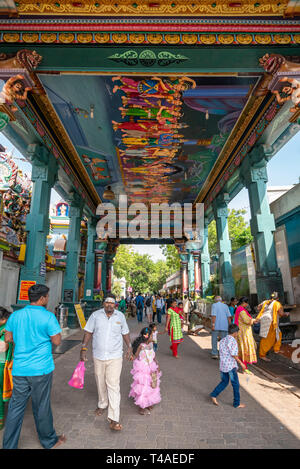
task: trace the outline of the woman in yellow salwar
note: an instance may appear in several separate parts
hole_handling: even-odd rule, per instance
[[[288,316],[289,314],[283,312],[283,307],[279,301],[279,297],[277,292],[273,292],[270,299],[263,302],[258,306],[259,313],[254,322],[260,322],[260,332],[259,334],[261,338],[259,350],[259,357],[263,360],[268,362],[272,360],[266,357],[267,353],[271,350],[272,346],[275,354],[280,352],[282,334],[278,326],[279,322],[279,317]]]
[[[242,297],[239,301],[238,305],[236,309],[234,322],[239,328],[237,339],[239,351],[239,357],[247,369],[247,365],[257,362],[256,348],[256,344],[252,332],[252,325],[254,322],[254,320],[247,310],[248,305],[248,300],[246,297]]]

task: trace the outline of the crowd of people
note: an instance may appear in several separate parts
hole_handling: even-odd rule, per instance
[[[92,338],[92,351],[98,399],[95,415],[100,416],[108,409],[108,419],[111,431],[121,431],[120,414],[120,379],[123,362],[123,342],[127,348],[125,357],[132,362],[132,382],[129,394],[141,415],[149,414],[161,400],[160,382],[163,375],[157,359],[158,335],[168,334],[172,356],[178,358],[178,346],[183,342],[185,333],[197,336],[203,327],[201,315],[187,295],[183,299],[149,294],[140,294],[121,299],[118,305],[114,296],[110,294],[105,298],[102,308],[92,313],[86,324],[80,351],[80,362],[86,362],[89,343]],[[61,344],[61,329],[54,314],[46,310],[49,297],[49,288],[43,285],[34,285],[28,289],[30,304],[11,314],[4,308],[0,308],[0,426],[4,427],[4,404],[9,401],[8,410],[4,428],[3,449],[17,448],[27,402],[31,396],[33,414],[40,443],[45,448],[54,448],[66,442],[65,435],[57,436],[53,423],[50,398],[54,365],[51,346]],[[279,301],[278,293],[274,292],[271,297],[258,306],[258,315],[254,319],[249,312],[248,298],[232,299],[228,306],[219,295],[215,299],[211,313],[212,359],[220,358],[221,381],[210,395],[213,404],[219,405],[217,398],[231,380],[234,396],[233,407],[242,408],[239,391],[238,366],[249,374],[248,365],[257,361],[256,346],[251,327],[260,323],[261,341],[259,351],[260,358],[267,360],[266,354],[273,346],[275,354],[280,352],[281,334],[278,324],[279,318],[286,315]],[[144,320],[147,324],[132,342],[126,316],[126,309],[130,310],[135,303],[138,324]],[[4,375],[8,373],[7,365],[12,363],[12,385],[10,390]],[[159,324],[163,314],[167,314],[165,324],[160,330],[154,321],[156,316]]]

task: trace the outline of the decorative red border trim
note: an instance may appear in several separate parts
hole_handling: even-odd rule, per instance
[[[124,31],[141,32],[145,31],[156,32],[172,32],[176,33],[185,32],[200,32],[207,33],[211,32],[216,33],[220,32],[241,33],[268,33],[276,32],[291,33],[300,31],[300,24],[296,25],[248,25],[228,24],[224,25],[210,24],[195,24],[197,25],[175,24],[114,24],[104,23],[95,24],[86,23],[81,25],[77,24],[58,23],[50,24],[38,24],[33,23],[19,24],[12,24],[4,21],[0,23],[0,30],[11,31],[40,31],[53,31],[57,32],[64,31],[79,32],[106,31]]]

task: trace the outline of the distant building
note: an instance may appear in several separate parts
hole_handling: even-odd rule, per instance
[[[167,292],[168,294],[173,293],[179,293],[181,288],[181,280],[180,271],[177,271],[166,279],[166,282],[163,287],[163,290]]]

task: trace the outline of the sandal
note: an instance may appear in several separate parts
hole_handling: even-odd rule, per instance
[[[145,409],[140,409],[139,412],[140,415],[150,415],[150,409],[149,411],[146,407]]]
[[[104,408],[98,408],[97,406],[97,409],[95,411],[96,416],[100,416],[103,415],[103,414],[105,410]]]
[[[120,431],[122,430],[122,426],[121,424],[117,422],[111,421],[110,425],[110,429],[116,431]]]

